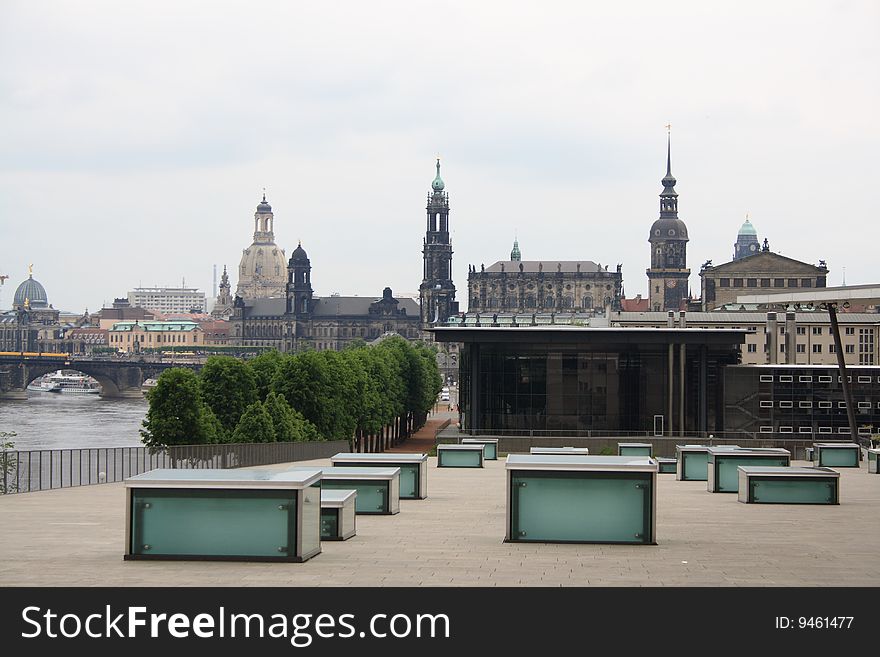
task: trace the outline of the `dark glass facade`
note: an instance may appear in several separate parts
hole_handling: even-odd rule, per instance
[[[772,366],[741,366],[726,368],[724,373],[725,407],[725,423],[728,430],[777,435],[782,438],[800,438],[833,439],[847,438],[851,435],[839,370],[834,366],[819,366],[776,365]],[[880,430],[880,367],[851,366],[847,369],[853,401],[858,432],[865,436]]]
[[[579,339],[565,329],[557,330],[566,340],[541,339],[543,332],[528,332],[517,329],[501,329],[506,340],[494,343],[486,328],[458,330],[473,340],[462,341],[459,402],[463,417],[463,429],[470,433],[509,435],[533,433],[584,435],[588,433],[654,432],[658,415],[667,434],[672,422],[677,434],[682,430],[680,399],[684,391],[684,431],[722,431],[722,366],[738,362],[737,347],[743,333],[728,332],[727,344],[711,344],[698,340],[711,332],[704,330],[653,332],[652,341],[617,340],[619,331],[581,333]],[[681,338],[685,333],[691,341],[685,346],[683,382],[681,375]],[[670,391],[669,346],[673,345],[672,383]],[[673,408],[670,419],[670,394]]]

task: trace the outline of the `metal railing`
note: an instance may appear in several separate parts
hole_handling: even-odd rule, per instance
[[[200,468],[235,468],[325,458],[349,449],[348,440],[280,443],[240,443],[175,446],[156,451],[146,447],[131,447],[0,451],[0,494],[18,493],[122,481],[127,478],[157,468],[193,469]]]

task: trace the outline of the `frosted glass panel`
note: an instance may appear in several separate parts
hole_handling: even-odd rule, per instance
[[[646,447],[625,447],[621,446],[618,451],[620,456],[652,456],[652,449],[650,446]]]
[[[400,489],[399,493],[401,498],[413,499],[418,497],[418,484],[419,464],[394,464],[395,466],[400,467],[399,484]]]
[[[338,527],[338,518],[340,509],[333,508],[331,509],[321,509],[321,539],[332,539],[337,538],[339,534]]]
[[[440,450],[440,458],[439,465],[442,467],[480,467],[480,452],[476,450]]]
[[[708,461],[708,452],[681,452],[680,457],[683,461],[683,480],[706,481],[708,478],[708,471],[707,467]]]
[[[295,556],[296,493],[271,496],[259,495],[252,491],[184,491],[132,490],[134,526],[133,524],[131,553],[149,555],[258,556],[284,557]]]
[[[859,463],[858,458],[859,454],[859,450],[854,448],[820,448],[819,453],[820,459],[818,465],[826,467],[858,467]]]
[[[738,466],[775,466],[784,467],[789,466],[789,459],[785,457],[734,457],[726,456],[720,457],[716,454],[716,475],[715,488],[716,492],[738,492]]]
[[[791,478],[770,480],[762,480],[750,479],[750,497],[752,501],[760,503],[791,503],[814,504],[835,504],[834,482],[812,477],[800,480]]]
[[[650,508],[650,479],[588,477],[547,477],[513,476],[514,514],[511,539],[516,540],[612,542],[649,543],[646,507]]]
[[[355,510],[359,514],[379,514],[388,512],[387,498],[388,494],[387,490],[388,484],[384,482],[355,480],[333,480],[323,479],[322,485],[324,489],[342,490],[356,490],[357,494]]]

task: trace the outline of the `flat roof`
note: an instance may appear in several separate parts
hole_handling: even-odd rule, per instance
[[[737,303],[746,304],[755,303],[760,304],[803,303],[819,303],[832,301],[845,302],[854,302],[872,304],[880,303],[880,284],[867,284],[863,285],[802,289],[795,292],[789,290],[782,292],[745,295],[737,295]]]
[[[747,335],[755,332],[744,329],[627,327],[586,327],[545,325],[522,327],[489,327],[463,326],[430,328],[438,342],[492,343],[497,342],[542,342],[562,344],[706,344],[735,345],[743,344]]]
[[[112,483],[0,496],[0,552],[3,586],[172,586],[291,587],[308,595],[308,587],[371,587],[401,586],[418,596],[417,587],[458,586],[556,587],[635,586],[765,587],[862,586],[880,579],[880,523],[867,521],[880,505],[878,475],[868,475],[866,464],[840,470],[840,506],[831,507],[806,505],[742,505],[734,495],[707,494],[705,481],[677,481],[673,476],[657,477],[657,546],[573,544],[504,543],[506,511],[506,471],[503,461],[486,461],[484,469],[436,468],[436,457],[429,457],[431,480],[428,500],[401,500],[399,515],[389,516],[358,515],[356,540],[322,542],[320,555],[303,564],[187,561],[123,561],[126,499],[124,484]],[[324,460],[296,463],[319,469],[330,465]],[[293,464],[278,464],[265,469],[286,470]]]

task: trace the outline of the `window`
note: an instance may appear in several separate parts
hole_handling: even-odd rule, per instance
[[[803,426],[799,427],[799,433],[813,433],[812,427],[808,426]]]
[[[792,382],[794,378],[790,375],[780,375],[779,380],[781,382]]]
[[[759,403],[761,408],[772,408],[773,406],[773,400],[769,401],[761,400]]]
[[[762,382],[773,382],[773,376],[771,375],[760,375],[759,377],[759,381]]]
[[[804,383],[812,382],[813,378],[813,377],[808,375],[806,376],[799,376],[799,382],[806,382]]]
[[[847,344],[849,345],[845,345],[845,353],[848,354],[854,354],[855,352],[855,345]]]
[[[760,287],[770,287],[770,279],[768,278],[764,278],[760,279]]]
[[[796,330],[797,335],[806,335],[806,327],[802,326],[798,326]]]
[[[748,278],[750,279],[747,279],[747,287],[757,287],[757,279],[752,278]]]
[[[730,286],[730,279],[728,278],[720,278],[719,281],[719,287],[723,287],[725,288]]]
[[[760,428],[759,432],[762,433],[773,433],[773,427],[771,426],[765,426],[761,425]]]
[[[774,287],[780,288],[784,287],[784,279],[780,278],[775,278],[774,281]]]
[[[813,406],[813,402],[811,401],[799,401],[799,408],[812,408]]]
[[[812,352],[816,354],[818,354],[822,353],[822,345],[820,344],[813,344],[812,347]]]
[[[791,401],[786,401],[784,400],[779,402],[779,407],[782,408],[793,408],[793,402]]]
[[[780,426],[779,432],[782,433],[793,433],[793,427],[789,426]]]
[[[811,330],[813,336],[814,335],[822,335],[822,327],[813,326]]]
[[[832,408],[833,404],[832,402],[828,401],[819,401],[818,404],[819,408]]]
[[[832,354],[836,353],[836,345],[833,343],[832,343],[828,345],[829,347],[829,353]]]
[[[849,434],[850,430],[848,426],[844,427],[838,427],[838,433],[843,434]]]
[[[852,376],[850,375],[847,376],[847,381],[848,383],[852,383]],[[838,383],[841,383],[842,381],[842,377],[838,375],[837,379]]]
[[[753,344],[748,344],[747,347],[747,352],[750,353],[756,353],[757,349],[757,345]]]
[[[869,402],[858,402],[858,408],[862,409],[863,408],[870,409],[871,407],[871,403]]]
[[[838,408],[846,409],[846,402],[844,401],[839,401],[838,404]]]
[[[743,287],[743,279],[741,278],[734,278],[733,281],[733,287]]]
[[[869,376],[858,376],[857,379],[858,383],[871,383],[871,377]]]
[[[801,280],[801,287],[806,288],[811,288],[812,286],[812,279],[806,278]]]
[[[788,287],[790,288],[794,288],[798,287],[798,279],[795,279],[792,278],[788,279]]]
[[[854,335],[855,333],[855,328],[853,327],[845,327],[845,335]]]
[[[832,427],[819,427],[817,431],[821,434],[829,434],[833,432]]]
[[[807,345],[801,344],[797,344],[796,347],[796,353],[805,353],[805,346]]]

